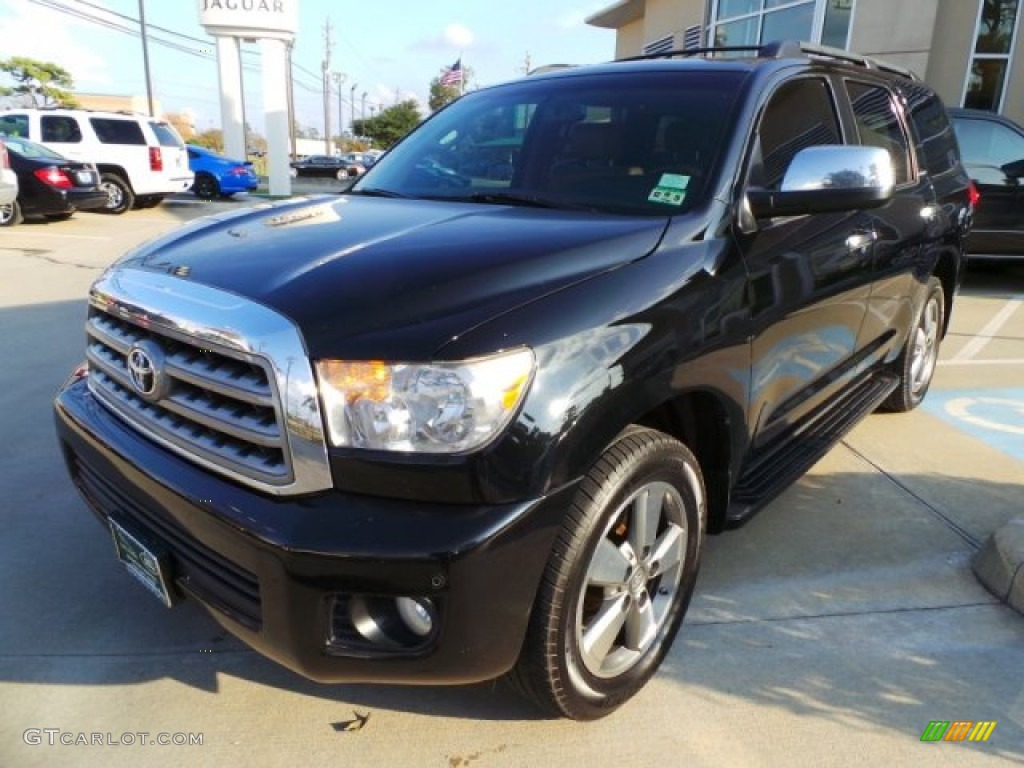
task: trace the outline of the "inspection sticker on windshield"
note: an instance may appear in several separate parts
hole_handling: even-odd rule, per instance
[[[685,201],[687,189],[690,177],[686,175],[674,174],[662,174],[657,186],[651,192],[648,198],[650,202],[679,206]]]

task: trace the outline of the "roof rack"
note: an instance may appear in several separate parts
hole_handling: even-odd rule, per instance
[[[912,70],[895,65],[885,61],[836,48],[808,43],[803,41],[785,40],[761,45],[727,46],[707,47],[688,49],[676,49],[660,52],[639,55],[616,60],[623,62],[699,56],[721,53],[750,53],[753,57],[774,59],[791,58],[807,58],[819,60],[830,60],[894,74],[916,81],[920,79]]]
[[[898,75],[916,81],[920,79],[912,70],[878,59],[850,52],[842,49],[799,41],[788,40],[769,43],[761,47],[760,55],[764,58],[806,58],[832,60]]]

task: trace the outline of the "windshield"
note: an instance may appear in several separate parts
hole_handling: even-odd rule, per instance
[[[352,188],[357,193],[590,210],[611,213],[664,216],[683,212],[700,203],[706,194],[742,75],[734,72],[665,72],[641,73],[633,72],[522,81],[466,95],[430,119],[385,155]]]

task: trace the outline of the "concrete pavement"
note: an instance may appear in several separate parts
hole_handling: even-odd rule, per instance
[[[228,637],[192,602],[168,612],[122,571],[106,534],[75,494],[57,455],[49,407],[55,387],[82,356],[85,289],[123,249],[202,213],[245,205],[244,201],[200,205],[188,201],[114,218],[82,214],[63,224],[32,224],[0,232],[0,360],[0,507],[5,525],[0,556],[0,766],[275,765],[313,764],[478,767],[496,766],[661,764],[703,766],[955,765],[1002,766],[1024,763],[1024,619],[978,584],[970,561],[991,534],[1023,511],[1024,443],[1014,441],[1016,402],[1024,406],[1024,309],[1011,306],[1024,294],[1024,269],[987,269],[973,274],[958,304],[928,407],[905,416],[874,415],[745,528],[710,539],[691,612],[661,672],[639,696],[606,721],[589,724],[542,720],[501,683],[458,688],[316,685],[300,679]],[[26,730],[47,728],[119,741],[128,734],[202,734],[203,745],[64,745],[26,744]],[[922,732],[933,721],[996,721],[987,743],[921,743]]]

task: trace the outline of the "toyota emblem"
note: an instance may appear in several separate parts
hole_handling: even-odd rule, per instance
[[[150,402],[155,402],[164,396],[166,387],[166,377],[163,371],[164,356],[161,348],[149,339],[133,344],[128,353],[126,361],[129,375],[133,387],[140,396]]]

